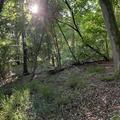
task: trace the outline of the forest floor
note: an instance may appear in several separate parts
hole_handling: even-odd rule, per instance
[[[4,117],[11,118],[16,115],[13,113],[19,114],[23,120],[22,116],[23,117],[29,120],[120,120],[120,82],[119,77],[113,76],[113,66],[111,62],[104,62],[100,64],[94,64],[79,66],[74,66],[58,73],[51,75],[45,72],[36,75],[33,81],[29,81],[30,76],[25,76],[27,77],[20,78],[15,82],[10,83],[1,87],[2,91],[1,96],[1,101],[5,101],[3,106],[2,102],[1,104],[0,114],[4,113],[3,118],[0,118],[0,120],[4,120],[6,118]],[[8,96],[7,100],[2,96]],[[13,107],[4,107],[8,105]],[[13,103],[8,101],[14,101]],[[21,120],[19,119],[13,119],[16,120]]]

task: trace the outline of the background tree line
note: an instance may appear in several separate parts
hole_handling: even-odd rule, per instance
[[[14,67],[23,65],[23,74],[25,75],[32,71],[33,77],[38,66],[42,69],[50,67],[58,69],[62,69],[60,67],[68,63],[71,64],[82,64],[86,62],[90,62],[100,60],[108,60],[112,58],[112,55],[114,61],[116,70],[119,71],[120,67],[120,33],[119,35],[120,17],[119,13],[120,11],[120,2],[117,0],[109,1],[111,0],[61,0],[52,0],[36,1],[39,6],[40,10],[36,15],[32,13],[29,8],[33,4],[35,4],[35,2],[31,0],[21,0],[23,1],[15,0],[0,0],[0,70],[1,78],[5,78],[10,72]]]

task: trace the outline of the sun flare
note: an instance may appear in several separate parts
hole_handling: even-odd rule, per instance
[[[35,5],[32,5],[30,9],[32,13],[37,14],[39,12],[39,8],[37,4],[33,4]]]

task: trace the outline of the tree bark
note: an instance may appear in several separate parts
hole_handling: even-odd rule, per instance
[[[0,0],[0,14],[2,11],[5,0]]]
[[[111,0],[99,0],[99,1],[101,8],[103,14],[104,20],[106,27],[110,40],[111,46],[112,46],[113,58],[115,66],[115,70],[118,71],[120,71],[120,34],[117,24],[116,19],[115,17],[113,8]]]
[[[23,73],[24,75],[28,75],[29,74],[27,64],[27,48],[25,38],[25,31],[23,31],[22,34],[22,38],[23,52]]]

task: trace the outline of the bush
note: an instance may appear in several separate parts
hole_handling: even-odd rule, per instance
[[[114,80],[114,77],[112,76],[109,76],[101,78],[101,81],[108,82],[110,82]]]
[[[87,70],[88,73],[104,73],[105,72],[105,68],[100,66],[93,66],[95,67],[91,66],[93,67],[88,67]]]
[[[47,100],[49,100],[54,99],[55,93],[56,95],[55,91],[51,85],[41,85],[40,91],[43,98]]]
[[[9,74],[10,70],[9,59],[10,61],[10,50],[8,45],[2,45],[4,46],[0,46],[0,79],[5,79],[6,75]]]
[[[71,99],[70,100],[70,95],[66,95],[62,94],[57,97],[56,98],[56,103],[59,107],[61,105],[65,105],[69,103],[70,103]]]
[[[69,76],[69,78],[66,83],[68,87],[73,89],[78,88],[76,89],[81,89],[85,87],[86,87],[87,83],[86,78],[82,79],[84,78],[81,79],[79,74],[74,74],[73,72],[73,74]]]
[[[32,82],[28,83],[27,87],[29,87],[31,92],[36,94],[40,94],[41,97],[47,100],[48,98],[48,100],[51,99],[53,98],[51,97],[54,97],[56,93],[53,86],[49,84],[47,85],[44,84],[39,81],[34,80],[36,81],[33,80]]]
[[[0,113],[0,120],[28,120],[27,111],[28,110],[30,106],[29,95],[29,91],[28,89],[24,89],[22,90],[18,90],[14,91],[12,95],[10,97],[6,96],[5,95],[4,100],[2,96],[0,99],[1,99],[1,104],[0,108],[1,106]]]
[[[120,120],[120,116],[117,115],[113,117],[112,118],[111,120]]]
[[[31,95],[32,93],[31,98],[32,102],[34,111],[39,114],[47,114],[47,115],[56,109],[55,103],[56,93],[55,89],[54,88],[51,84],[47,84],[47,85],[42,83],[39,81],[34,80],[31,82],[27,84],[29,85],[26,85],[30,90]]]

